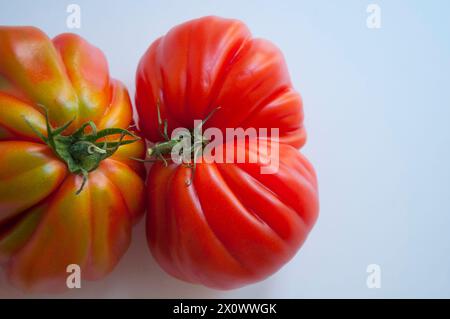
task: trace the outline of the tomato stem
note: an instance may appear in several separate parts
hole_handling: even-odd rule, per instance
[[[49,119],[48,110],[45,106],[38,105],[44,109],[47,132],[47,137],[34,127],[28,119],[24,117],[25,121],[39,138],[51,148],[58,157],[66,163],[68,168],[71,173],[80,175],[84,178],[82,184],[75,194],[79,194],[85,186],[88,178],[88,174],[98,168],[101,161],[113,155],[120,146],[132,143],[140,139],[140,138],[128,130],[120,128],[108,128],[98,131],[94,122],[90,121],[86,122],[71,135],[62,135],[74,121],[73,119],[58,128],[53,128],[50,123]],[[109,142],[105,139],[111,135],[121,135],[117,141]],[[124,140],[125,136],[130,136],[135,138],[130,140]],[[87,127],[91,128],[90,133],[86,133]],[[102,138],[104,141],[97,141]]]
[[[157,100],[156,106],[157,110],[158,128],[160,134],[164,141],[155,143],[154,145],[147,150],[148,155],[152,158],[146,162],[164,161],[163,162],[166,167],[170,158],[165,157],[166,154],[174,155],[172,151],[181,149],[181,154],[174,154],[180,158],[188,158],[189,160],[183,163],[191,168],[192,168],[192,178],[186,181],[186,185],[190,186],[192,182],[192,179],[195,173],[197,159],[206,145],[211,141],[205,138],[201,133],[201,127],[221,108],[219,107],[214,108],[193,130],[190,130],[188,135],[179,135],[169,139],[168,132],[168,123],[167,119],[162,120],[160,110],[160,104]],[[186,148],[179,147],[187,141],[185,139],[190,137],[189,146],[186,150]]]

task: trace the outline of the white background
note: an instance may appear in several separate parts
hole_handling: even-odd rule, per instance
[[[114,272],[102,281],[88,283],[59,297],[219,298],[251,297],[255,298],[360,297],[450,297],[450,195],[450,133],[449,58],[450,2],[446,1],[331,1],[20,1],[0,0],[0,24],[38,26],[51,36],[64,32],[76,32],[103,50],[109,61],[111,74],[125,82],[134,96],[134,74],[140,57],[151,42],[168,31],[173,26],[189,19],[211,14],[244,20],[256,36],[273,40],[284,52],[295,86],[303,96],[309,139],[304,151],[316,168],[320,187],[321,209],[319,220],[306,243],[296,257],[280,271],[265,281],[241,289],[223,292],[183,283],[166,275],[153,260],[146,246],[143,222],[135,228],[133,244]],[[81,6],[82,29],[70,30],[66,27],[66,6],[74,2]],[[366,25],[366,7],[371,2],[380,4],[382,29],[368,29]],[[366,267],[373,262],[381,267],[381,289],[368,289]],[[0,277],[0,297],[25,297],[20,292],[9,286],[2,271]]]

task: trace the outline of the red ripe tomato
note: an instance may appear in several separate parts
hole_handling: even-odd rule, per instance
[[[81,269],[81,279],[98,279],[110,273],[127,249],[131,239],[132,226],[144,212],[144,167],[129,157],[142,157],[145,153],[144,142],[138,141],[117,147],[117,138],[111,137],[108,142],[104,139],[107,135],[124,133],[132,123],[132,108],[126,88],[118,81],[110,78],[106,60],[102,52],[75,34],[63,34],[51,40],[40,30],[30,27],[0,27],[0,261],[5,267],[12,283],[25,290],[38,291],[58,291],[66,289],[67,267],[76,263]],[[82,190],[83,175],[88,179]]]
[[[239,21],[212,17],[204,17],[177,26],[153,43],[142,58],[137,71],[136,101],[140,128],[147,139],[155,144],[151,149],[150,155],[166,155],[171,142],[160,132],[165,129],[161,119],[166,119],[168,133],[179,127],[194,130],[194,120],[204,119],[217,110],[202,128],[219,128],[225,136],[226,128],[279,128],[279,143],[275,140],[257,139],[257,145],[274,145],[280,150],[278,154],[246,144],[239,144],[229,140],[216,147],[216,154],[221,153],[233,160],[222,163],[208,161],[207,154],[194,168],[172,161],[167,165],[159,160],[151,167],[147,180],[148,213],[147,220],[147,236],[150,249],[157,261],[168,273],[182,280],[221,289],[230,289],[261,280],[272,274],[294,256],[314,224],[318,213],[318,198],[316,177],[312,165],[296,150],[305,143],[302,104],[299,94],[294,90],[281,52],[271,42],[253,38],[245,25]],[[261,174],[265,159],[273,159],[278,155],[279,169],[275,174]],[[257,162],[237,163],[231,150],[240,151],[247,157],[255,152],[260,156]]]

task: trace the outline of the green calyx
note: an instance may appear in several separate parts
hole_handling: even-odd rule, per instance
[[[160,160],[163,161],[165,166],[169,165],[168,164],[167,160],[171,158],[166,158],[166,155],[172,155],[173,149],[181,144],[185,143],[184,139],[190,138],[189,145],[185,150],[183,149],[186,153],[177,154],[179,158],[189,158],[189,166],[192,162],[194,166],[196,159],[204,148],[211,140],[205,138],[200,134],[199,134],[197,129],[189,131],[189,136],[180,135],[180,136],[170,139],[166,135],[166,139],[162,142],[159,142],[155,144],[147,150],[148,155],[156,160]]]
[[[51,148],[58,157],[66,163],[70,172],[74,174],[79,174],[83,176],[83,182],[76,194],[81,192],[88,178],[88,173],[97,169],[101,161],[113,155],[120,146],[132,143],[140,139],[140,138],[128,130],[119,128],[109,128],[98,131],[95,124],[91,121],[85,123],[71,135],[61,135],[73,122],[72,120],[58,128],[54,128],[50,125],[47,108],[43,107],[45,111],[46,124],[47,130],[47,136],[45,136],[39,131],[25,118],[26,122],[39,138]],[[98,142],[99,139],[106,139],[109,135],[120,135],[118,140],[110,142],[105,140]],[[127,135],[135,138],[130,140],[123,140]],[[87,127],[91,128],[89,133],[85,132]]]
[[[192,168],[192,176],[194,176],[196,167],[197,159],[205,147],[210,141],[201,134],[201,128],[221,107],[217,107],[210,112],[200,123],[197,127],[189,131],[189,134],[185,135],[180,135],[173,138],[170,138],[168,134],[168,124],[167,119],[162,120],[160,111],[159,100],[156,104],[157,114],[159,133],[163,140],[162,142],[158,142],[148,149],[147,152],[150,158],[149,160],[145,160],[142,162],[151,162],[162,161],[166,167],[171,159],[171,156],[166,155],[173,155],[173,149],[180,149],[179,146],[187,142],[189,147],[183,148],[180,154],[176,154],[179,159],[188,158],[187,162],[180,160],[182,162],[188,167]],[[192,178],[186,181],[186,185],[190,186],[192,182]]]

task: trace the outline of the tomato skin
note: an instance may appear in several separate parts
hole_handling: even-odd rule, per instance
[[[162,267],[169,273],[177,278],[215,288],[222,289],[236,288],[265,278],[276,271],[293,257],[302,244],[317,219],[318,207],[317,182],[314,170],[309,162],[295,149],[289,145],[279,144],[280,164],[277,174],[260,174],[265,162],[251,163],[198,163],[191,186],[187,187],[185,183],[192,175],[191,169],[181,165],[172,164],[166,167],[161,163],[155,163],[150,170],[147,182],[148,215],[147,222],[147,237],[151,252]],[[236,155],[242,145],[228,144],[218,147],[225,149],[235,148]],[[255,148],[249,147],[240,150],[244,153],[257,152]],[[270,158],[270,154],[260,150],[264,158]],[[260,140],[260,144],[266,143]]]
[[[150,251],[162,268],[176,278],[218,289],[232,289],[262,280],[275,272],[291,259],[301,246],[317,219],[319,207],[316,175],[312,166],[296,148],[304,145],[306,137],[303,121],[302,101],[299,94],[293,89],[282,53],[271,42],[253,38],[245,25],[239,21],[210,16],[186,22],[173,28],[165,35],[153,42],[140,61],[136,76],[136,106],[139,116],[139,126],[147,140],[155,143],[164,141],[159,131],[158,107],[162,118],[167,120],[169,137],[173,130],[180,127],[193,130],[195,120],[202,120],[216,108],[220,107],[202,128],[219,128],[225,137],[227,128],[279,128],[280,140],[256,139],[259,144],[278,146],[280,167],[274,174],[261,174],[263,162],[239,164],[234,157],[230,163],[198,163],[193,177],[191,168],[173,163],[166,167],[160,162],[153,163],[147,178],[147,237]],[[272,152],[256,149],[251,145],[234,144],[226,141],[217,147],[216,154],[229,154],[229,149],[239,150],[247,155],[257,152],[264,158],[272,158]],[[191,186],[185,183],[192,179]],[[152,148],[150,155],[157,149]]]
[[[161,140],[158,130],[158,126],[156,105],[158,101],[162,117],[168,120],[169,133],[174,129],[180,127],[192,129],[194,120],[203,119],[216,107],[221,107],[220,113],[205,124],[204,128],[215,127],[223,130],[228,127],[257,128],[280,128],[280,142],[299,147],[305,143],[306,133],[303,124],[303,113],[301,96],[293,89],[284,58],[280,50],[266,40],[252,38],[249,29],[240,21],[213,17],[205,17],[184,23],[171,29],[166,35],[153,42],[140,61],[136,76],[136,106],[139,116],[139,126],[146,138],[154,143]]]
[[[131,103],[125,85],[110,77],[106,60],[102,52],[77,35],[71,34],[62,34],[51,40],[41,30],[31,27],[0,27],[0,260],[13,284],[26,291],[60,292],[66,290],[67,266],[74,263],[80,266],[82,279],[96,280],[110,273],[130,245],[132,227],[141,217],[144,211],[144,166],[129,157],[142,158],[145,153],[144,141],[122,146],[110,157],[103,160],[95,171],[90,172],[87,183],[79,195],[75,194],[82,184],[82,176],[70,173],[65,163],[36,134],[25,121],[24,117],[42,134],[47,135],[44,111],[38,104],[44,105],[48,109],[50,122],[55,127],[60,126],[70,120],[75,119],[64,134],[70,134],[87,121],[93,121],[99,130],[113,127],[126,129],[133,124]]]

